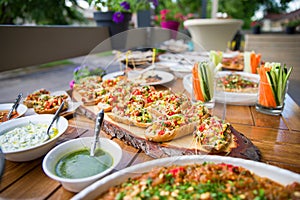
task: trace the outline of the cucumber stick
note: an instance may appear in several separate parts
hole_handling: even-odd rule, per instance
[[[211,50],[209,56],[210,61],[216,66],[220,63],[222,62],[223,56],[223,52],[219,51],[217,51]]]
[[[287,84],[287,82],[293,68],[292,66],[288,71],[286,65],[283,66],[279,63],[272,62],[274,63],[265,62],[265,67],[271,69],[266,72],[268,82],[271,87],[273,95],[277,105],[278,106],[283,104],[285,92]]]
[[[201,89],[203,97],[205,102],[209,101],[212,99],[214,91],[214,81],[213,83],[214,75],[214,66],[209,64],[208,62],[202,62],[198,63],[198,73],[200,84]]]
[[[251,73],[251,52],[244,52],[244,72]]]

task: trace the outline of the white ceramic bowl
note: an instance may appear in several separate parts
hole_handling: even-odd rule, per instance
[[[65,189],[74,192],[78,192],[88,186],[102,177],[107,174],[115,168],[120,161],[122,157],[122,150],[118,144],[111,140],[104,138],[100,138],[100,143],[98,147],[105,151],[111,155],[113,159],[113,163],[111,167],[100,173],[90,177],[73,179],[67,178],[63,178],[56,175],[55,170],[57,164],[60,159],[64,156],[70,153],[88,147],[89,149],[94,139],[93,137],[82,137],[65,142],[57,146],[50,151],[44,158],[42,166],[44,171],[46,175],[55,180],[60,182]]]
[[[19,114],[18,118],[24,115],[28,109],[24,104],[19,104],[18,108],[17,109],[18,114]],[[4,104],[0,104],[0,110],[10,110],[12,108],[13,104],[14,103],[6,103]]]
[[[138,164],[125,168],[98,181],[83,190],[72,198],[71,200],[86,200],[95,199],[99,196],[105,192],[111,187],[115,186],[124,182],[129,178],[132,178],[140,175],[143,173],[148,172],[152,169],[160,166],[183,165],[208,162],[219,163],[225,163],[246,168],[247,169],[262,177],[265,177],[283,185],[290,184],[294,182],[299,182],[300,178],[300,175],[296,173],[274,166],[259,162],[239,158],[235,158],[227,156],[207,155],[187,155],[183,156],[178,156],[156,159]]]
[[[40,144],[35,146],[24,149],[12,151],[6,151],[2,149],[6,159],[12,161],[20,162],[33,160],[42,156],[46,154],[56,143],[58,139],[66,130],[68,126],[68,122],[65,118],[61,116],[52,126],[57,128],[59,132],[58,133],[55,137]],[[25,126],[29,124],[29,122],[36,123],[45,123],[50,124],[54,116],[53,114],[45,114],[41,115],[33,115],[12,120],[0,124],[0,135],[5,134],[6,132],[15,128]]]

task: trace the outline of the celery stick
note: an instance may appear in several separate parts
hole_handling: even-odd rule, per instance
[[[222,52],[218,52],[218,51],[211,50],[209,56],[210,61],[216,66],[220,63],[222,62],[223,54]]]
[[[210,99],[210,94],[208,88],[208,82],[207,71],[207,67],[206,63],[202,63],[202,69],[203,75],[202,73],[204,81],[203,82],[204,89],[205,95],[206,96],[205,101],[211,100]]]
[[[252,73],[250,72],[252,72],[251,67],[251,52],[244,52],[244,72]]]
[[[285,77],[284,78],[283,82],[283,86],[282,86],[284,90],[286,88],[287,82],[292,71],[293,67],[291,67],[288,71]]]
[[[207,68],[208,70],[208,82],[210,95],[210,99],[212,99],[214,94],[214,73],[215,67],[212,65],[210,64],[209,63]]]
[[[209,86],[210,86],[211,74],[208,63],[206,62],[201,62],[198,66],[198,71],[200,83],[200,85],[204,99],[204,101],[208,101],[211,100],[211,90]]]
[[[276,102],[276,105],[281,105],[283,102],[285,93],[284,91],[286,88],[287,81],[291,73],[292,69],[292,66],[288,72],[286,66],[282,67],[280,63],[266,63],[266,65],[271,66],[271,68],[270,72],[267,72],[267,78],[270,85],[271,85],[272,91],[273,94]]]
[[[281,67],[280,67],[278,71],[279,71],[278,74],[278,78],[277,87],[278,85],[277,89],[277,93],[279,104],[283,103],[282,102],[282,95],[283,95],[282,93],[284,89],[282,86],[283,86],[283,78],[282,80],[283,76],[283,71]]]

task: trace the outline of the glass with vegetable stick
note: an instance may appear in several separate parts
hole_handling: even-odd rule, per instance
[[[267,62],[259,68],[257,70],[260,77],[259,88],[258,99],[256,105],[256,110],[262,113],[273,115],[280,115],[284,108],[284,104],[285,96],[287,92],[288,88],[288,80],[290,76],[291,72],[293,68],[287,69],[286,65],[282,65],[279,63],[271,62]]]
[[[213,108],[215,104],[214,95],[214,85],[215,87],[214,80],[215,68],[214,64],[211,63],[206,61],[202,61],[202,62],[195,63],[193,68],[192,71],[192,98],[192,102],[202,101],[205,105],[205,106],[209,108]]]

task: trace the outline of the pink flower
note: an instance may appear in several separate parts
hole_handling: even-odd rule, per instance
[[[160,11],[161,16],[162,15],[165,15],[169,13],[171,11],[167,9],[164,9]]]
[[[194,16],[194,14],[192,13],[188,13],[186,17],[189,19],[189,18],[193,18]]]
[[[71,80],[69,83],[70,89],[73,89],[75,82],[75,80]]]

